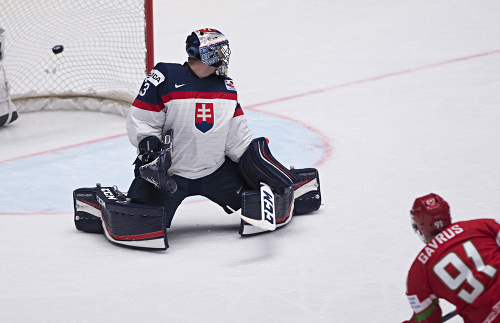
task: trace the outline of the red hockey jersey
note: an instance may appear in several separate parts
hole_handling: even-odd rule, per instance
[[[410,322],[438,323],[442,321],[438,298],[444,299],[456,306],[457,314],[461,315],[465,322],[500,322],[500,255],[500,222],[490,219],[479,219],[469,221],[457,222],[450,225],[438,234],[421,251],[410,268],[407,281],[407,296],[414,313]]]

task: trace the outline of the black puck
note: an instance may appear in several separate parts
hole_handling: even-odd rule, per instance
[[[55,54],[59,54],[59,53],[63,52],[64,48],[63,45],[57,45],[52,48],[52,52]]]

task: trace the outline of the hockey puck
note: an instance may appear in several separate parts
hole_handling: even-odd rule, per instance
[[[55,54],[59,54],[59,53],[63,52],[64,48],[63,45],[57,45],[52,48],[52,52]]]

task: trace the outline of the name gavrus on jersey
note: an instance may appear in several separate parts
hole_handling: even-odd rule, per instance
[[[464,232],[464,231],[457,223],[449,228],[443,230],[434,237],[426,246],[421,253],[417,257],[419,261],[424,265],[429,259],[438,247],[447,241]]]

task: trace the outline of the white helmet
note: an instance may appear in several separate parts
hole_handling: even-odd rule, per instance
[[[231,53],[228,40],[221,32],[215,29],[207,28],[200,29],[193,32],[186,38],[186,51],[189,57],[199,59],[203,63],[217,68],[218,74],[227,76],[229,62],[229,58]]]

